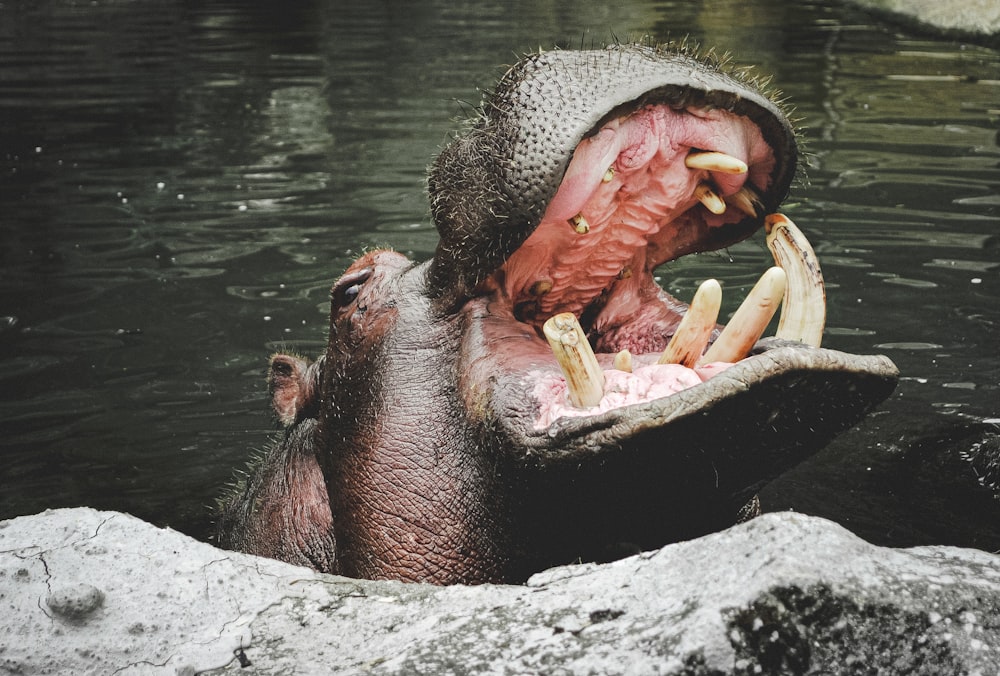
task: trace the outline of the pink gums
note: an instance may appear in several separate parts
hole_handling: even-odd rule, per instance
[[[604,395],[598,405],[588,408],[576,408],[569,403],[566,390],[566,381],[560,374],[547,373],[539,377],[533,392],[535,399],[541,403],[538,418],[534,424],[535,429],[544,429],[561,417],[577,417],[592,416],[614,409],[667,397],[706,381],[733,365],[725,362],[716,362],[692,369],[676,364],[639,366],[631,373],[613,369],[605,370]]]
[[[771,150],[753,123],[735,114],[717,110],[674,110],[666,106],[649,106],[623,118],[613,120],[578,145],[561,184],[536,230],[505,263],[504,288],[514,304],[527,299],[538,303],[538,317],[546,317],[558,311],[580,312],[620,277],[629,275],[632,270],[651,270],[663,262],[688,234],[692,219],[706,229],[742,220],[746,215],[734,208],[719,216],[707,211],[693,194],[697,186],[708,181],[723,198],[738,192],[748,180],[757,190],[766,190],[775,161]],[[683,160],[692,149],[720,151],[747,162],[748,174],[728,174],[688,169]],[[647,260],[647,247],[653,247],[655,259]],[[577,214],[585,219],[588,226],[577,226]]]

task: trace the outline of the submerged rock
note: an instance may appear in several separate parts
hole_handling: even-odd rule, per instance
[[[1000,39],[1000,5],[994,0],[847,0],[848,3],[894,18],[915,24],[926,30],[932,30],[993,44],[997,44]]]
[[[151,673],[238,672],[244,664],[257,673],[627,673],[696,674],[811,673],[993,673],[1000,662],[1000,557],[976,550],[940,547],[895,550],[871,546],[832,522],[791,513],[770,514],[726,531],[607,564],[558,567],[532,577],[525,586],[436,586],[353,580],[219,549],[126,515],[80,508],[56,511],[0,522],[0,671],[15,673]],[[53,612],[53,598],[65,599],[74,621]]]

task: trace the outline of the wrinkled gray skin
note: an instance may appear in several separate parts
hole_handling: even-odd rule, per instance
[[[793,133],[780,109],[757,90],[685,55],[650,47],[616,46],[591,52],[550,52],[529,57],[507,72],[471,127],[440,154],[431,170],[428,190],[441,241],[434,259],[419,265],[392,251],[372,251],[354,263],[332,288],[330,338],[326,352],[316,364],[283,354],[272,359],[270,381],[274,408],[286,426],[285,438],[264,457],[243,487],[224,501],[219,520],[220,544],[349,576],[453,583],[521,580],[547,566],[577,560],[604,560],[729,526],[762,485],[809,455],[856,422],[892,391],[898,374],[889,360],[763,340],[751,357],[708,381],[676,395],[587,417],[563,418],[536,430],[537,400],[533,393],[538,372],[558,372],[533,315],[503,291],[504,265],[538,226],[580,141],[609,120],[658,103],[676,111],[722,109],[753,121],[776,159],[757,187],[762,203],[757,217],[743,216],[709,226],[702,206],[693,205],[669,239],[649,246],[648,263],[613,279],[583,308],[582,323],[600,353],[630,347],[662,351],[685,307],[654,285],[651,270],[662,262],[696,251],[720,248],[749,236],[784,197],[796,167]],[[626,287],[643,301],[643,312],[617,316],[614,307]]]

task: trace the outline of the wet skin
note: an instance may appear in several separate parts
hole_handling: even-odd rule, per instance
[[[689,253],[723,247],[751,235],[784,198],[796,165],[793,133],[780,109],[752,86],[682,54],[652,48],[618,46],[591,52],[552,52],[527,58],[505,75],[472,127],[443,151],[430,170],[429,194],[441,241],[434,259],[417,265],[395,251],[372,251],[356,261],[332,287],[329,345],[318,362],[277,354],[269,367],[272,402],[286,432],[219,512],[219,544],[350,576],[450,583],[522,580],[546,566],[577,560],[604,560],[727,527],[763,484],[816,451],[889,395],[897,372],[885,357],[858,356],[776,340],[762,341],[745,360],[669,396],[635,397],[620,405],[542,418],[564,376],[541,332],[544,320],[561,311],[578,316],[600,366],[611,374],[614,355],[627,349],[641,365],[652,365],[678,327],[687,307],[661,290],[651,277],[657,265]],[[739,174],[687,167],[685,157],[703,151],[721,151],[747,165]],[[724,202],[719,210],[698,195],[706,185]],[[740,194],[752,196],[751,208],[739,208]]]

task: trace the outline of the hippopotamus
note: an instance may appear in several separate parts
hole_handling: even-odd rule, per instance
[[[602,49],[535,52],[511,67],[484,98],[475,118],[442,150],[429,169],[428,194],[440,241],[432,259],[417,263],[392,250],[372,250],[355,261],[332,286],[328,346],[316,361],[289,353],[272,356],[268,378],[272,404],[284,428],[283,437],[252,466],[246,479],[221,502],[217,538],[220,545],[351,577],[438,583],[520,582],[546,567],[576,561],[605,561],[727,527],[758,512],[757,490],[861,420],[894,389],[899,373],[882,355],[854,355],[818,347],[826,311],[822,278],[814,252],[792,221],[777,213],[797,170],[796,136],[781,106],[747,72],[667,46],[615,44]],[[665,292],[653,279],[656,267],[685,255],[728,247],[765,228],[775,261],[728,324],[718,323],[720,284],[707,279],[689,305]],[[761,338],[778,303],[785,304],[775,337]]]

